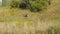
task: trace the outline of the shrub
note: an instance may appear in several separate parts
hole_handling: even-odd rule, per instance
[[[19,8],[26,9],[27,7],[26,1],[21,1],[20,5],[19,3]]]
[[[59,34],[60,32],[60,27],[52,27],[47,30],[48,34],[54,34],[52,33],[56,34]]]
[[[46,9],[46,8],[48,4],[48,0],[28,0],[16,1],[15,0],[11,2],[11,7],[17,7],[25,9],[27,8],[31,10],[32,11],[40,11],[44,9]]]
[[[11,0],[10,6],[13,8],[18,7],[18,3],[19,4],[17,1],[13,0],[12,2]]]
[[[40,11],[46,8],[47,6],[47,1],[45,0],[33,0],[35,1],[31,0],[30,0],[31,8],[36,11]]]

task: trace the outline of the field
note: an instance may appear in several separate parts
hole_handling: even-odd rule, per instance
[[[15,8],[11,8],[13,9],[6,7],[0,7],[0,34],[60,34],[60,0],[52,0],[52,1],[51,5],[47,7],[48,8],[44,10],[39,12],[31,12],[27,9],[26,11],[26,9],[22,10],[24,9]],[[27,15],[27,16],[26,17],[26,15]]]

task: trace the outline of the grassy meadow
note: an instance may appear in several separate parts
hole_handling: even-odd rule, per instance
[[[44,10],[39,12],[32,12],[28,9],[22,9],[16,8],[12,8],[8,7],[10,8],[6,7],[0,7],[0,34],[60,34],[60,0],[52,0],[52,4],[51,5],[47,7],[48,8]],[[27,18],[26,16],[27,14]]]

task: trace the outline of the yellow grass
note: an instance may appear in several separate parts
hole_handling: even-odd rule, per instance
[[[5,7],[0,7],[0,34],[50,34],[49,32],[53,32],[51,34],[56,34],[57,31],[57,34],[60,34],[60,26],[59,28],[60,24],[60,7],[59,9],[60,5],[59,2],[60,4],[59,0],[54,0],[54,2],[52,2],[52,5],[48,6],[47,9],[39,12],[30,12],[29,10],[25,10],[17,8],[12,8],[12,9]],[[27,17],[24,16],[27,14]],[[57,2],[56,3],[56,1],[57,1]]]

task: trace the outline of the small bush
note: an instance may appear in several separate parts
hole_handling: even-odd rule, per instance
[[[56,34],[59,34],[60,32],[60,28],[58,27],[53,27],[49,28],[47,32],[49,33],[47,34],[54,34],[52,33]]]
[[[15,0],[13,0],[12,2],[11,0],[10,6],[13,8],[17,8],[19,4],[19,2]]]
[[[33,10],[38,11],[40,11],[46,8],[47,6],[47,1],[45,0],[33,0],[35,1],[31,0],[30,0],[31,8],[32,6]]]
[[[19,4],[19,8],[26,9],[27,6],[26,3],[23,2]]]

